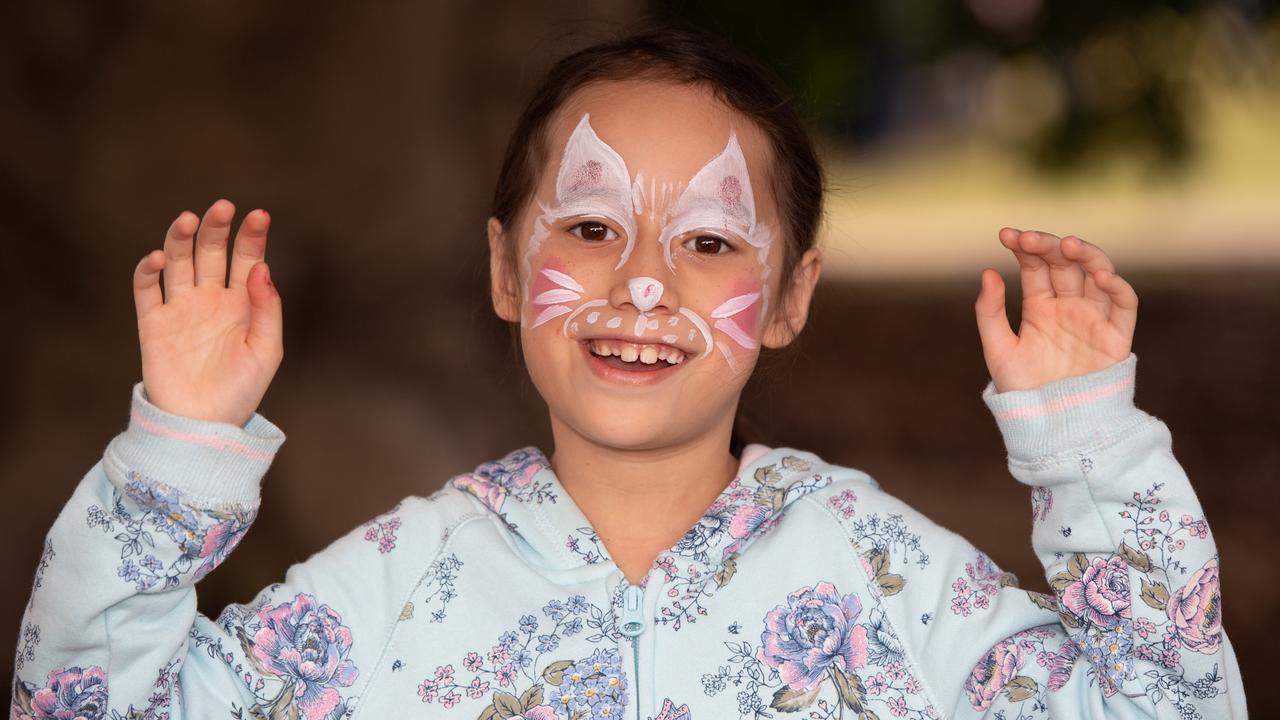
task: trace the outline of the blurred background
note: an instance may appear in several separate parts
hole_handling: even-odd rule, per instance
[[[484,223],[503,148],[525,98],[555,58],[652,18],[688,21],[726,34],[779,70],[821,142],[832,185],[824,234],[825,272],[809,329],[793,351],[766,357],[744,396],[743,415],[764,443],[801,447],[871,473],[890,491],[979,545],[1032,589],[1046,587],[1031,548],[1028,491],[1007,475],[1001,439],[979,395],[988,380],[971,311],[982,267],[995,267],[1016,287],[1016,263],[995,237],[1003,224],[1080,236],[1104,247],[1140,294],[1138,405],[1166,422],[1222,548],[1225,622],[1251,690],[1264,688],[1271,633],[1253,631],[1280,612],[1275,570],[1280,386],[1273,361],[1280,353],[1280,18],[1276,2],[1080,3],[998,0],[818,3],[581,1],[316,4],[105,2],[8,3],[0,12],[0,262],[7,288],[0,315],[8,340],[0,357],[0,480],[11,501],[0,504],[0,576],[11,578],[0,600],[0,646],[13,647],[44,535],[76,484],[127,421],[130,386],[141,379],[130,277],[183,208],[201,214],[218,197],[273,215],[268,261],[286,307],[285,360],[261,409],[289,438],[267,476],[263,512],[232,559],[200,584],[199,609],[210,616],[283,576],[286,569],[409,494],[428,495],[448,477],[526,443],[551,449],[545,409],[515,358],[507,329],[489,310]],[[1265,692],[1249,693],[1258,718],[1280,709]],[[0,652],[0,676],[12,677],[13,662]]]

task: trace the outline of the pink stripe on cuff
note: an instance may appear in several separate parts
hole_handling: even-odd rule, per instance
[[[229,451],[257,461],[268,462],[272,460],[273,453],[252,448],[241,443],[223,438],[182,431],[167,427],[151,421],[135,410],[131,415],[131,419],[147,431],[163,436],[191,443]]]
[[[1018,408],[994,412],[995,417],[1000,420],[1011,420],[1042,416],[1057,412],[1102,398],[1123,392],[1132,386],[1134,382],[1134,377],[1130,376],[1110,384],[1086,391],[1068,395],[1050,402]]]

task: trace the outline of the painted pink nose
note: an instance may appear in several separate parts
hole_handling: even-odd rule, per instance
[[[628,286],[632,302],[641,312],[647,312],[657,305],[663,292],[663,286],[661,282],[653,278],[641,276],[628,280]]]

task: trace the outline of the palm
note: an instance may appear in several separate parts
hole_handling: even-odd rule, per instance
[[[172,225],[162,256],[154,252],[140,263],[134,280],[144,385],[150,400],[160,408],[183,416],[243,424],[255,411],[282,358],[279,297],[271,287],[262,258],[265,251],[267,219],[265,213],[251,214],[241,225],[232,262],[230,282],[225,285],[227,241],[233,207],[222,201],[208,210],[193,251],[191,219],[184,214]],[[156,264],[163,260],[166,297],[161,301]]]
[[[1032,388],[1054,380],[1080,375],[1105,368],[1129,356],[1136,316],[1137,299],[1128,283],[1114,274],[1113,266],[1101,250],[1072,236],[1062,240],[1046,233],[1022,232],[1007,228],[1001,232],[1001,242],[1014,252],[1020,263],[1024,295],[1021,326],[1015,336],[1005,315],[1002,281],[995,272],[983,273],[983,289],[975,306],[985,359],[997,390],[1003,391]]]

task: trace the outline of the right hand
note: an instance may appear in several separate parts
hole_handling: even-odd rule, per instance
[[[162,410],[186,417],[243,425],[253,416],[283,357],[281,298],[270,280],[265,254],[269,216],[265,210],[251,211],[241,223],[236,236],[228,283],[226,256],[234,204],[222,198],[209,207],[202,220],[185,210],[170,225],[162,251],[154,250],[138,263],[133,279],[142,361],[143,384],[149,401]],[[159,281],[163,270],[164,294]]]

